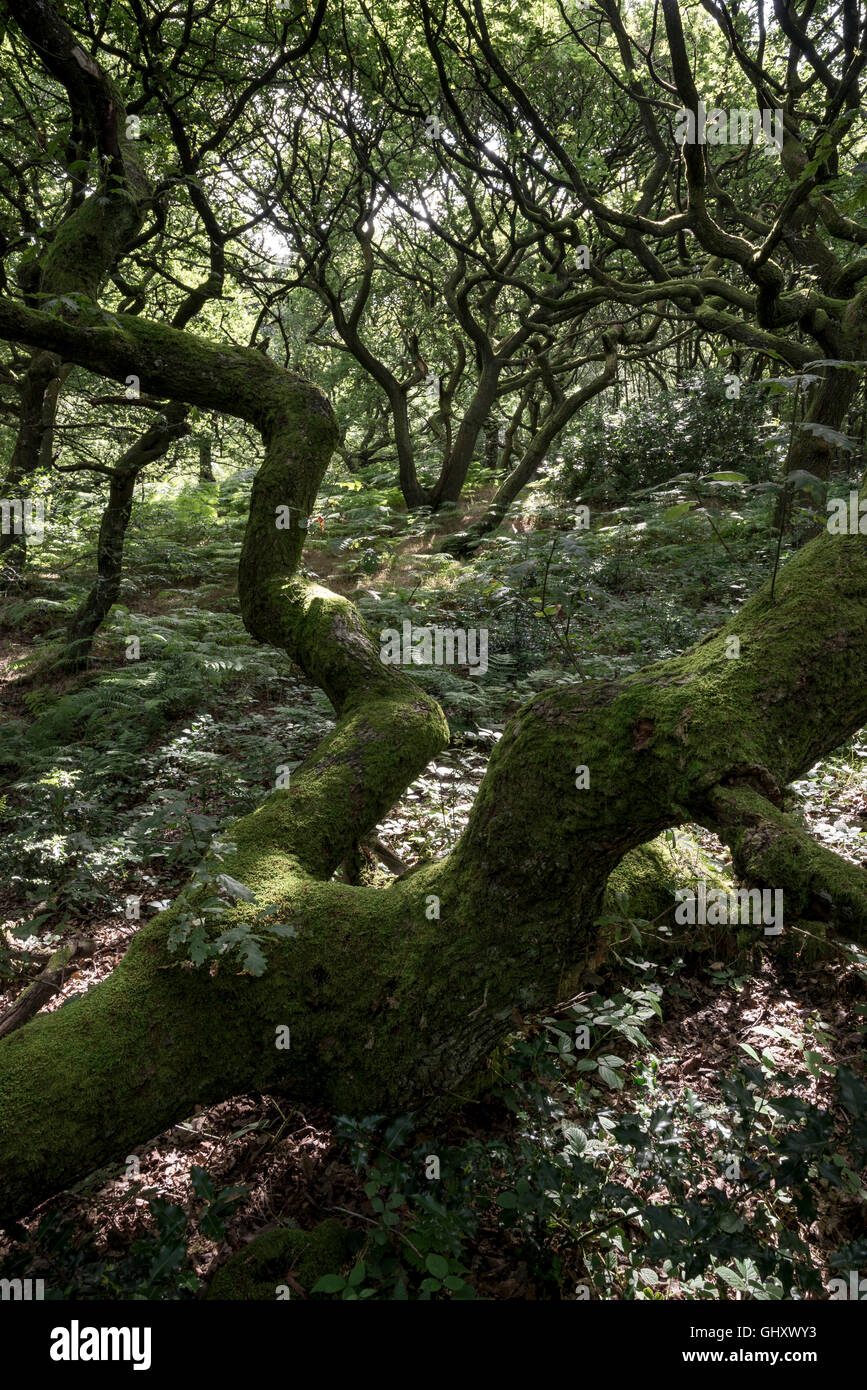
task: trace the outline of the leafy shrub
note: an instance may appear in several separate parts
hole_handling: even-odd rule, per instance
[[[195,1234],[216,1242],[225,1239],[227,1219],[232,1216],[248,1191],[245,1187],[233,1186],[217,1191],[208,1171],[194,1165],[190,1175],[194,1194],[201,1206],[195,1214],[152,1194],[147,1204],[155,1229],[138,1237],[121,1258],[97,1254],[95,1232],[80,1229],[57,1208],[47,1213],[33,1233],[23,1233],[0,1266],[0,1278],[42,1278],[45,1282],[45,1301],[86,1300],[180,1301],[195,1298],[201,1283],[190,1262],[189,1247]],[[130,1198],[137,1194],[131,1187]]]
[[[736,469],[755,482],[768,475],[771,459],[764,447],[766,408],[763,389],[743,383],[739,399],[728,399],[722,372],[710,372],[690,378],[671,391],[661,391],[649,400],[612,413],[600,404],[581,415],[582,434],[573,462],[559,475],[558,486],[566,497],[620,499],[642,487],[653,486],[680,472]]]
[[[802,1040],[807,1071],[783,1072],[771,1056],[742,1045],[747,1059],[733,1064],[715,1104],[701,1100],[686,1086],[672,1093],[658,1085],[659,1064],[643,1026],[659,1012],[660,989],[645,983],[604,1000],[596,994],[513,1039],[500,1055],[493,1094],[518,1120],[514,1134],[450,1145],[414,1135],[412,1115],[387,1124],[380,1116],[338,1121],[338,1132],[364,1181],[374,1220],[352,1272],[324,1276],[315,1287],[342,1299],[471,1299],[479,1296],[479,1245],[507,1249],[544,1297],[654,1300],[676,1295],[687,1300],[718,1300],[739,1293],[760,1301],[825,1294],[823,1275],[802,1235],[832,1192],[857,1200],[867,1151],[867,1086],[850,1068],[829,1066]],[[819,1065],[832,1078],[836,1099],[828,1108],[803,1098]],[[865,1259],[865,1242],[856,1237],[830,1257],[831,1268],[857,1268]],[[589,1029],[589,1047],[574,1046],[575,1028]],[[430,1180],[431,1148],[440,1167]]]

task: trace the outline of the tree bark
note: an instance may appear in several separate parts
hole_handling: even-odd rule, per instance
[[[199,459],[198,480],[199,485],[214,484],[216,480],[213,470],[212,457],[212,440],[208,437],[198,440]]]
[[[59,664],[73,670],[85,666],[90,656],[93,639],[118,597],[122,578],[124,542],[131,515],[136,479],[147,464],[165,456],[175,440],[189,433],[186,406],[173,403],[166,410],[164,420],[154,423],[125,453],[111,472],[108,501],[102,516],[97,546],[97,576],[94,584],[69,622],[66,637],[66,648]]]
[[[38,469],[49,467],[51,462],[56,407],[62,381],[62,368],[57,358],[49,352],[38,351],[33,354],[19,385],[21,400],[16,441],[3,485],[4,497],[11,500],[18,495],[22,484],[26,487]],[[26,561],[27,549],[26,534],[11,530],[0,534],[0,551],[6,584],[15,585],[21,582]]]
[[[444,503],[458,504],[479,434],[496,399],[497,389],[502,364],[495,358],[483,364],[475,392],[462,417],[455,439],[454,445],[443,462],[440,474],[431,496],[431,504],[435,510]]]
[[[0,1038],[8,1035],[20,1027],[42,1008],[64,985],[74,961],[93,955],[94,943],[86,938],[76,938],[52,954],[44,970],[23,992],[14,1003],[0,1018]]]

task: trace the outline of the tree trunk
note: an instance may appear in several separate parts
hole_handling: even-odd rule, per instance
[[[497,386],[502,365],[496,358],[483,365],[475,392],[464,413],[457,431],[454,444],[443,463],[439,478],[432,492],[431,501],[434,511],[444,503],[457,503],[460,497],[479,434],[483,427],[496,398]]]
[[[212,464],[212,439],[208,437],[198,440],[199,463],[198,476],[198,482],[200,486],[216,482]]]
[[[786,472],[804,469],[824,480],[828,480],[833,454],[833,444],[807,428],[812,423],[839,432],[859,386],[859,371],[847,368],[826,368],[826,378],[817,384],[809,402],[802,425],[797,432]]]
[[[500,426],[494,417],[489,416],[484,429],[484,467],[491,471],[496,471],[499,456],[500,442],[499,434]]]
[[[25,490],[36,471],[51,464],[56,407],[62,379],[60,362],[51,352],[38,351],[33,354],[20,383],[21,401],[16,441],[3,486],[3,495],[8,500],[21,499],[22,485]],[[4,584],[19,585],[23,576],[27,553],[26,534],[11,529],[0,533],[0,555],[2,559]]]
[[[398,480],[408,511],[430,504],[431,498],[430,491],[420,483],[416,469],[415,458],[409,422],[409,413],[406,392],[395,385],[395,389],[389,391],[389,400],[391,408],[393,437],[398,463]]]
[[[103,183],[79,205],[72,203],[52,235],[39,265],[24,276],[24,288],[31,300],[37,290],[44,308],[50,306],[49,296],[61,297],[82,292],[95,298],[110,268],[141,226],[148,184],[126,130],[126,110],[112,79],[85,55],[70,29],[49,5],[33,5],[27,0],[9,0],[7,9],[49,73],[65,87],[81,132],[89,128],[103,160]],[[24,377],[18,437],[4,488],[8,491],[50,463],[57,401],[65,373],[48,342],[46,350],[36,351]],[[19,580],[27,554],[24,536],[0,536],[0,548],[7,574]]]
[[[93,586],[71,619],[67,630],[65,651],[60,664],[70,669],[82,668],[88,661],[94,637],[116,601],[120,590],[125,537],[131,514],[136,480],[146,464],[164,456],[176,439],[189,433],[187,406],[173,403],[166,410],[165,419],[154,424],[126,451],[112,472],[108,502],[101,520],[97,549],[97,577]]]

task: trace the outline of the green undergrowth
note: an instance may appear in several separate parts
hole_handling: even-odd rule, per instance
[[[194,1164],[190,1174],[191,1200],[185,1207],[145,1190],[141,1184],[132,1184],[131,1197],[143,1191],[150,1219],[150,1229],[133,1240],[124,1252],[100,1252],[97,1233],[72,1221],[57,1207],[44,1216],[32,1233],[13,1230],[11,1248],[0,1266],[0,1277],[43,1279],[45,1301],[88,1300],[183,1301],[194,1298],[200,1283],[190,1263],[190,1247],[193,1239],[224,1240],[227,1220],[234,1214],[247,1194],[245,1187],[231,1186],[217,1191],[209,1172]]]
[[[276,653],[251,641],[235,614],[182,608],[157,618],[115,609],[104,640],[118,647],[117,665],[88,674],[72,690],[33,689],[23,696],[33,716],[7,722],[0,731],[0,764],[7,770],[1,814],[0,868],[22,905],[19,931],[58,930],[95,909],[123,914],[122,885],[148,899],[160,900],[160,884],[171,886],[201,858],[218,826],[255,808],[275,786],[280,768],[297,764],[331,726],[331,709],[326,697],[303,682]],[[138,637],[140,659],[124,660],[128,636]]]
[[[867,1250],[858,1218],[867,1152],[867,1085],[855,1069],[829,1062],[822,1016],[810,1015],[798,1029],[775,1024],[766,1047],[735,1043],[710,1095],[685,1080],[663,1081],[658,1031],[665,1014],[691,986],[681,957],[662,964],[629,956],[604,994],[590,987],[555,1015],[537,1019],[497,1051],[482,1100],[461,1109],[452,1125],[438,1132],[416,1126],[412,1117],[337,1117],[336,1156],[354,1171],[357,1190],[341,1213],[305,1231],[284,1220],[222,1261],[205,1288],[195,1272],[192,1251],[197,1242],[223,1240],[229,1215],[244,1211],[244,1188],[218,1188],[208,1174],[194,1166],[189,1201],[172,1203],[141,1190],[149,1205],[147,1228],[125,1253],[96,1253],[95,1241],[54,1209],[30,1233],[14,1230],[1,1277],[42,1277],[52,1298],[283,1300],[297,1298],[353,1300],[487,1300],[506,1296],[558,1301],[828,1298],[832,1279],[864,1266]],[[749,977],[728,973],[718,985],[734,999]],[[867,957],[854,953],[851,963],[864,980]],[[819,1239],[831,1203],[838,1213]],[[773,1053],[785,1046],[785,1065]]]

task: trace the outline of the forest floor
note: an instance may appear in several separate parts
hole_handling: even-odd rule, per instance
[[[806,923],[787,952],[701,940],[663,955],[649,947],[647,922],[629,920],[596,988],[515,1038],[493,1064],[486,1090],[435,1134],[287,1107],[271,1096],[243,1096],[200,1112],[136,1150],[123,1170],[102,1170],[39,1209],[0,1245],[7,1268],[44,1276],[55,1297],[200,1297],[215,1269],[257,1234],[289,1223],[306,1229],[332,1215],[359,1234],[356,1274],[337,1297],[497,1299],[781,1297],[784,1284],[815,1298],[863,1252],[865,1127],[854,1122],[864,1078],[865,957],[842,941],[815,942]],[[178,892],[218,826],[261,801],[283,760],[300,761],[330,725],[328,702],[276,653],[251,642],[241,627],[232,582],[243,518],[243,489],[221,488],[219,502],[188,492],[160,536],[139,513],[121,602],[95,645],[93,669],[81,678],[51,676],[50,648],[87,575],[85,527],[80,568],[58,582],[50,556],[1,621],[0,678],[7,721],[0,744],[3,924],[21,948],[45,951],[84,933],[96,943],[92,957],[75,963],[49,1010],[90,988],[111,972],[138,926],[129,899],[143,919]],[[349,480],[322,494],[309,541],[309,563],[318,576],[355,596],[373,629],[416,623],[489,628],[490,670],[420,670],[419,679],[444,704],[453,741],[416,780],[376,832],[407,865],[448,852],[464,827],[491,750],[512,712],[546,683],[624,674],[686,647],[724,620],[770,570],[773,548],[764,511],[748,499],[716,514],[725,549],[699,516],[669,524],[631,507],[596,518],[591,532],[570,530],[567,502],[517,521],[463,566],[434,551],[429,525],[410,523],[382,498],[360,497]],[[855,862],[867,863],[867,732],[791,787],[788,804],[823,842]],[[7,959],[0,997],[1,1016],[34,973]],[[724,847],[699,826],[689,830],[723,877],[731,871]],[[591,1023],[594,1045],[580,1062],[567,1039],[582,1020]],[[124,660],[130,635],[140,637],[141,661]],[[437,1156],[441,1176],[427,1176],[428,1156]],[[287,1268],[292,1296],[308,1296]]]

